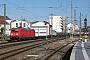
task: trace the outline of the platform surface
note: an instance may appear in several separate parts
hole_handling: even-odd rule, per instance
[[[70,60],[90,60],[90,42],[77,42],[73,48],[72,52],[71,53]]]

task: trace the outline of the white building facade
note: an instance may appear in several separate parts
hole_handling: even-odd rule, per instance
[[[5,33],[8,37],[10,34],[10,24],[6,24],[6,28]],[[4,24],[0,24],[0,30],[3,26],[4,29]],[[0,31],[1,33],[1,29]]]
[[[30,28],[30,23],[28,21],[24,20],[13,20],[12,22],[11,20],[10,28],[16,28],[20,27],[25,28]]]
[[[8,21],[8,25],[6,25],[6,35],[9,36],[10,34],[10,24],[11,20],[6,20],[7,23]]]
[[[3,35],[5,32],[6,35],[10,35],[10,24],[11,20],[7,15],[6,18],[5,23],[5,27],[4,26],[4,16],[0,16],[0,32],[1,32],[1,28],[2,28],[6,28],[5,29],[5,31],[2,31]]]
[[[52,24],[52,30],[55,30],[57,32],[63,32],[62,27],[63,29],[63,24],[62,26],[64,19],[63,21],[63,17],[61,16],[50,16],[49,18],[49,22],[51,26]]]
[[[68,23],[67,26],[66,32],[69,33],[75,34],[79,34],[79,29],[78,25],[75,25],[71,23]]]
[[[51,29],[49,23],[45,21],[39,21],[31,23],[30,27],[31,25],[31,29],[34,29],[35,31],[35,35],[38,36],[46,36],[51,35]]]
[[[51,26],[52,24],[52,30],[56,31],[57,32],[64,33],[68,33],[79,34],[79,29],[78,25],[75,25],[71,23],[67,24],[66,22],[66,18],[68,17],[64,16],[63,17],[61,16],[50,16],[49,18],[49,22]]]

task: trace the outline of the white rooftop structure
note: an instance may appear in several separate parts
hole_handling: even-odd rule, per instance
[[[10,22],[12,23],[11,24],[10,28],[16,28],[20,27],[27,28],[29,27],[30,29],[30,23],[28,21],[24,20],[14,20]]]
[[[67,28],[66,32],[69,33],[74,33],[72,34],[76,33],[79,34],[79,29],[78,25],[75,25],[71,23],[69,23],[67,24]],[[72,30],[71,31],[71,29],[72,29]]]

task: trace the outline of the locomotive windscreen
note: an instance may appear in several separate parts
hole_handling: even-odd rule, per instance
[[[11,32],[18,32],[18,30],[11,30]]]

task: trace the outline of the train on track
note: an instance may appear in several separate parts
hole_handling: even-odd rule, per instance
[[[11,40],[15,40],[19,41],[20,40],[24,40],[35,39],[42,38],[46,38],[46,36],[45,35],[41,36],[35,36],[35,30],[30,28],[24,28],[20,27],[18,28],[13,28],[9,29],[11,30],[10,34],[10,38]],[[47,35],[47,38],[50,38],[51,36],[55,37],[59,35]],[[61,37],[63,36],[58,36]]]
[[[10,38],[12,40],[22,40],[29,39],[33,38],[34,40],[35,36],[35,30],[33,29],[27,28],[23,28],[19,27],[21,28],[13,28],[11,29]]]
[[[10,35],[10,39],[13,40],[19,40],[17,41],[22,40],[35,39],[42,38],[46,38],[45,34],[44,36],[35,36],[35,30],[30,28],[24,28],[20,27],[18,28],[11,28],[10,31],[11,29]],[[50,35],[47,35],[47,37],[50,37]]]

